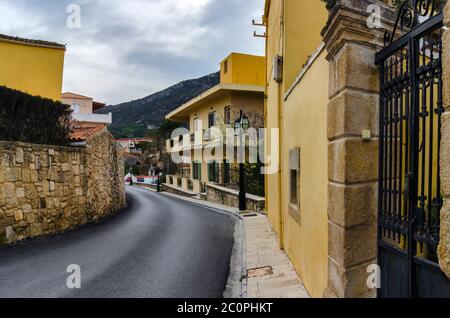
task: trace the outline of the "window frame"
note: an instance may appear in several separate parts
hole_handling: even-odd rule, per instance
[[[216,126],[217,122],[217,112],[215,111],[213,111],[208,114],[208,128],[212,128],[212,127]],[[212,123],[211,122],[211,118],[213,118]]]
[[[225,125],[231,125],[231,106],[226,106],[224,109],[224,121]]]
[[[216,161],[212,161],[208,163],[208,181],[210,182],[219,183],[220,179],[219,175],[220,171],[218,162]]]
[[[201,180],[202,176],[202,171],[201,162],[195,161],[192,162],[193,168],[193,179],[196,180]]]
[[[224,160],[223,163],[223,184],[230,184],[231,182],[231,164],[228,160]]]

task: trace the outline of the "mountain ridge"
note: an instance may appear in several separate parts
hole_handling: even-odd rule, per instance
[[[131,101],[105,107],[105,108],[96,112],[100,114],[106,114],[111,112],[113,115],[113,122],[109,129],[115,138],[142,137],[147,133],[147,127],[152,125],[159,126],[164,120],[166,115],[180,106],[203,93],[218,84],[220,80],[220,73],[217,72],[198,78],[182,81],[165,89],[142,98]]]

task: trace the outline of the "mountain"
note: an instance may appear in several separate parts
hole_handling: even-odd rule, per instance
[[[217,72],[200,78],[183,81],[166,89],[143,98],[136,100],[112,106],[108,106],[96,113],[105,114],[111,112],[113,115],[113,123],[109,128],[113,135],[117,138],[140,137],[144,136],[147,131],[147,127],[153,125],[158,126],[163,122],[166,115],[180,106],[218,84],[220,80],[220,74]]]

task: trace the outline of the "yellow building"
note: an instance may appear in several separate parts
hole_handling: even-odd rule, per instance
[[[61,99],[64,59],[66,47],[63,45],[51,42],[0,35],[0,85],[25,92],[29,94],[57,100]]]
[[[167,146],[168,152],[179,152],[186,144],[190,147],[197,135],[202,140],[202,149],[212,142],[213,136],[208,136],[208,129],[217,128],[224,133],[226,128],[233,127],[234,122],[240,115],[241,110],[249,118],[251,127],[258,129],[263,127],[264,123],[263,113],[264,99],[265,57],[236,53],[232,53],[220,63],[221,67],[221,79],[219,84],[199,96],[188,102],[166,116],[168,120],[183,122],[189,125],[190,134],[176,140],[167,140]],[[236,167],[225,160],[207,162],[193,150],[189,162],[184,162],[190,169],[185,169],[187,175],[174,176],[180,180],[172,183],[199,194],[204,184],[211,183],[227,186],[236,182],[233,172]],[[185,138],[189,139],[187,143]]]
[[[320,0],[266,0],[263,20],[267,27],[266,40],[267,71],[265,115],[267,129],[279,128],[279,139],[273,141],[271,135],[266,141],[266,150],[268,155],[278,154],[279,172],[266,176],[266,204],[269,219],[280,238],[280,245],[288,254],[311,296],[320,298],[327,287],[328,269],[328,220],[327,215],[328,157],[327,120],[328,88],[328,65],[322,43],[321,33],[329,14]]]

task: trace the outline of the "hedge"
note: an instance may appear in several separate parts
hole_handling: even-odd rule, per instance
[[[2,86],[0,86],[0,141],[17,141],[30,143],[56,145],[67,145],[70,141],[70,122],[71,112],[70,107],[59,102],[44,98],[30,95],[25,93]]]

